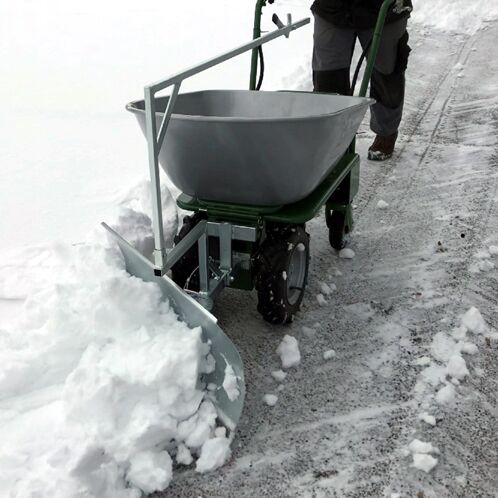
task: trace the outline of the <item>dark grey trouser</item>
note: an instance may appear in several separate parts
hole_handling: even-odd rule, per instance
[[[405,84],[405,73],[410,49],[408,45],[407,18],[385,25],[373,71],[370,90],[370,96],[377,101],[371,108],[371,128],[377,135],[386,136],[397,132],[401,120],[403,108]],[[350,94],[350,65],[357,37],[363,49],[367,46],[373,34],[373,29],[359,30],[337,27],[315,14],[313,57],[312,61],[314,90],[318,92],[325,92],[345,94]]]

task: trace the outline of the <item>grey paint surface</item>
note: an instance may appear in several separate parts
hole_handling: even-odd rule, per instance
[[[272,206],[287,204],[300,200],[312,192],[331,170],[351,142],[372,100],[365,98],[297,92],[255,92],[240,90],[213,90],[179,95],[159,156],[160,164],[177,188],[188,194],[202,199],[253,205]],[[128,103],[127,109],[135,114],[143,131],[145,132],[144,101]],[[158,128],[168,101],[168,97],[157,99],[157,118]]]

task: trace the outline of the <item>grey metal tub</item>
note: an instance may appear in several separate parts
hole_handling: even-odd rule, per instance
[[[374,101],[367,98],[290,91],[276,92],[233,90],[211,90],[182,94],[178,96],[159,157],[160,164],[175,186],[185,193],[204,200],[261,206],[279,206],[299,201],[311,193],[332,170],[353,139],[367,109]],[[135,114],[145,134],[145,103],[141,100],[127,104],[127,110]],[[156,98],[156,119],[158,128],[170,97]]]

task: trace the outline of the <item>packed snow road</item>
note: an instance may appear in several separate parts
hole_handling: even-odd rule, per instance
[[[248,496],[295,497],[423,496],[433,498],[468,496],[495,497],[498,486],[498,403],[497,327],[498,253],[498,68],[490,62],[497,56],[498,23],[487,23],[472,36],[413,29],[405,116],[397,154],[387,165],[363,162],[361,190],[356,200],[356,225],[350,246],[357,255],[352,259],[339,259],[329,246],[322,215],[307,226],[312,238],[312,258],[309,290],[301,314],[288,329],[266,326],[256,313],[256,295],[227,291],[219,300],[214,311],[223,329],[239,347],[245,363],[247,384],[246,408],[233,447],[232,461],[208,478],[189,470],[179,472],[168,490],[155,496],[243,497]],[[270,374],[281,367],[275,350],[285,333],[298,338],[303,359],[280,384]],[[358,141],[363,157],[372,137],[365,123]],[[262,402],[264,394],[276,394],[279,402],[271,408]],[[335,355],[325,361],[322,353],[333,348]]]

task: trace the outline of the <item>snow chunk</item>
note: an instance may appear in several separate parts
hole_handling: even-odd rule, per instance
[[[328,350],[323,353],[323,359],[325,360],[329,360],[337,356],[335,350],[331,350],[333,349],[329,350]]]
[[[467,332],[467,328],[463,325],[460,325],[460,326],[453,329],[452,333],[452,337],[457,340],[464,340],[466,336]]]
[[[416,439],[415,439],[409,444],[408,449],[413,453],[421,453],[425,454],[432,453],[438,453],[438,450],[429,442],[424,442],[420,440]]]
[[[327,302],[323,294],[319,293],[316,297],[317,301],[320,306],[324,306],[328,303]]]
[[[446,367],[441,365],[433,364],[423,370],[420,375],[425,382],[433,386],[433,387],[437,387],[441,383],[445,381],[446,377]]]
[[[473,355],[477,353],[478,351],[478,346],[473,343],[469,342],[465,342],[460,345],[460,350],[461,352],[466,354]]]
[[[498,254],[498,246],[494,245],[493,245],[488,248],[488,249],[490,256],[497,256]]]
[[[184,465],[189,465],[193,462],[193,458],[189,450],[184,444],[180,444],[178,447],[177,451],[176,458],[177,463]]]
[[[280,358],[282,363],[282,367],[285,369],[293,367],[299,365],[301,358],[298,342],[294,337],[289,335],[285,335],[281,342],[276,351]]]
[[[421,470],[427,473],[429,472],[437,465],[438,461],[437,459],[428,454],[415,453],[417,454],[413,454],[413,462],[412,466],[417,469]]]
[[[422,412],[424,413],[419,414],[418,418],[423,421],[432,426],[435,426],[436,424],[436,420],[434,416],[430,415],[426,412]]]
[[[271,394],[265,394],[263,397],[263,402],[269,406],[275,406],[278,400],[278,396]]]
[[[322,294],[327,296],[331,294],[337,289],[334,283],[329,285],[325,283],[321,283],[320,289],[322,293]]]
[[[416,359],[413,363],[418,366],[425,366],[430,365],[431,361],[432,361],[430,357],[426,356],[424,356]]]
[[[228,362],[225,368],[225,372],[223,384],[223,387],[230,401],[234,401],[239,397],[240,393],[238,386],[238,380],[232,367]]]
[[[352,249],[348,248],[344,248],[340,251],[339,252],[339,257],[343,259],[352,259],[355,257],[355,253]]]
[[[456,391],[454,386],[450,384],[447,384],[447,385],[438,391],[436,395],[436,401],[440,404],[448,404],[452,403],[455,399],[456,395]]]
[[[438,332],[434,337],[431,346],[431,354],[435,359],[444,363],[448,362],[449,360],[456,350],[456,342],[444,332]]]
[[[389,206],[389,204],[385,201],[381,199],[381,200],[378,201],[377,206],[378,209],[387,209]]]
[[[469,372],[467,368],[466,363],[462,356],[458,354],[454,354],[450,359],[447,365],[447,371],[448,375],[456,379],[461,380],[465,378],[465,376],[469,375]]]
[[[481,314],[479,310],[475,307],[471,307],[463,316],[461,321],[464,326],[470,331],[477,334],[484,334],[488,331],[488,327]]]
[[[130,461],[130,467],[127,473],[127,479],[133,485],[147,493],[151,493],[157,490],[162,491],[168,486],[172,478],[172,462],[170,456],[167,452],[163,451],[159,453],[155,453],[151,451],[137,453]]]
[[[230,440],[225,437],[217,437],[208,440],[202,445],[200,456],[196,463],[196,470],[201,473],[210,472],[222,466],[227,461],[231,454],[230,447]]]
[[[287,373],[282,370],[277,370],[271,372],[272,377],[279,382],[281,382],[286,378],[287,374]]]

